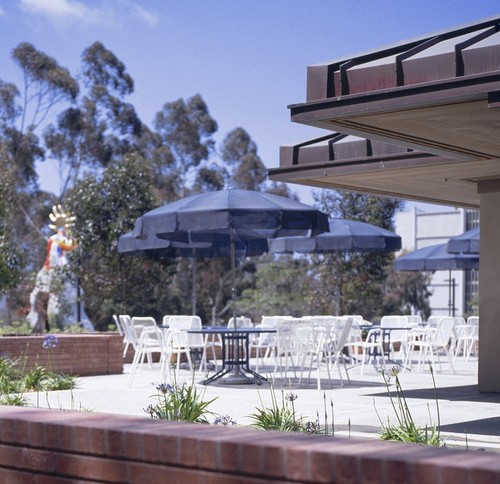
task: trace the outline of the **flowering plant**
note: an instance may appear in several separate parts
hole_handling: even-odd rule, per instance
[[[58,340],[57,336],[50,334],[46,336],[45,337],[43,341],[42,346],[44,349],[54,349],[56,348],[58,344]]]
[[[145,410],[154,419],[160,419],[174,421],[182,421],[196,423],[208,423],[207,414],[214,414],[206,409],[216,398],[209,401],[204,401],[201,395],[197,391],[194,385],[185,385],[180,386],[168,384],[162,384],[157,387],[158,394],[154,396],[158,399],[158,403],[149,405]]]

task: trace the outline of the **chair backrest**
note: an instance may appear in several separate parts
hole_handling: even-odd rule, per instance
[[[134,344],[133,342],[134,336],[132,333],[131,321],[131,317],[128,315],[120,315],[119,314],[118,319],[121,324],[122,329],[125,341]]]
[[[284,317],[282,316],[262,316],[262,317],[260,325],[262,327],[277,328],[278,323],[284,319]]]
[[[162,330],[156,326],[145,326],[142,331],[140,336],[139,343],[139,349],[145,350],[154,348],[158,351],[162,350],[164,346],[164,341],[163,334]]]
[[[381,328],[409,328],[408,315],[389,315],[387,316],[383,316],[380,323]],[[391,338],[390,336],[391,343],[400,342],[406,339],[407,332],[404,330],[395,330],[391,332]]]
[[[453,334],[456,321],[454,317],[442,317],[439,321],[436,329],[435,336],[433,342],[434,345],[442,347],[446,346],[450,341]]]
[[[391,315],[387,316],[383,316],[381,319],[380,326],[383,328],[402,327],[406,327],[408,324],[408,316],[406,315]]]
[[[463,325],[464,327],[466,324],[466,320],[462,317],[453,317],[454,321],[453,330],[452,334],[455,339],[457,339],[459,335],[457,329],[458,328]]]
[[[278,322],[276,328],[276,345],[278,349],[278,354],[284,353],[288,353],[293,347],[293,342],[292,323],[285,319]]]
[[[422,317],[419,315],[408,315],[407,317],[408,325],[414,327],[421,325],[422,325]]]
[[[203,348],[205,345],[205,338],[204,334],[200,333],[190,333],[188,337],[189,346],[192,348]],[[191,316],[191,327],[188,329],[202,329],[202,322],[200,316]]]
[[[350,334],[354,320],[352,317],[348,317],[338,337],[336,349],[338,355],[346,345],[348,342]]]
[[[189,347],[189,335],[186,330],[175,329],[169,328],[166,333],[165,338],[165,348],[168,353],[174,352],[186,351]]]
[[[170,318],[173,316],[169,315],[164,315],[162,319],[162,326],[167,327],[169,326]]]
[[[469,316],[467,319],[467,324],[474,325],[479,325],[479,316]]]
[[[139,340],[142,330],[147,327],[157,327],[156,320],[152,317],[132,317],[130,327],[129,325],[130,330],[131,344],[138,344]]]
[[[435,315],[437,316],[430,316],[427,321],[427,325],[432,326],[437,326],[441,318],[445,316],[439,316]]]
[[[113,320],[117,329],[118,333],[119,331],[120,336],[124,336],[124,335],[123,331],[122,326],[117,315],[114,314],[113,316]]]
[[[295,351],[315,351],[318,345],[318,340],[322,341],[323,337],[323,333],[315,331],[312,321],[308,322],[304,321],[300,324],[292,326],[292,340],[293,346]]]
[[[200,317],[195,315],[171,315],[169,319],[168,325],[170,329],[177,330],[187,331],[191,329],[202,329],[202,322]],[[203,333],[191,333],[188,337],[186,344],[189,343],[190,348],[201,348],[205,346],[205,339]],[[179,340],[185,338],[184,334],[176,337]]]
[[[173,329],[186,330],[199,327],[201,328],[201,320],[199,316],[187,315],[172,315],[169,319],[169,327]]]
[[[237,327],[240,328],[246,328],[253,327],[253,324],[250,318],[241,316],[236,318]],[[228,322],[227,327],[230,328],[235,328],[234,319],[235,318],[231,317]]]

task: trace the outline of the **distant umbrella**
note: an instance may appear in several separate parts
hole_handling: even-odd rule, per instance
[[[419,249],[399,257],[395,261],[395,266],[396,270],[423,271],[450,270],[479,269],[479,255],[457,254],[452,254],[447,251],[447,244],[438,244]]]
[[[479,254],[480,244],[480,228],[474,228],[458,236],[452,238],[448,241],[447,246],[447,251],[450,253],[477,254]]]
[[[454,316],[455,310],[455,287],[454,280],[451,276],[451,270],[458,270],[479,269],[479,256],[459,253],[452,254],[447,251],[447,243],[434,245],[419,249],[397,258],[395,262],[395,269],[405,271],[425,271],[448,270],[450,275],[448,280],[449,286],[449,314]]]
[[[270,240],[270,252],[277,253],[322,253],[342,251],[396,251],[401,249],[401,237],[395,233],[378,226],[359,221],[345,219],[335,218],[329,221],[329,231],[312,237],[286,237]]]

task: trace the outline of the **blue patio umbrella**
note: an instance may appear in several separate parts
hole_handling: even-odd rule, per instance
[[[395,265],[396,270],[423,271],[450,270],[456,270],[479,269],[479,255],[474,255],[457,253],[453,254],[447,251],[447,244],[438,244],[422,248],[396,258]]]
[[[338,218],[334,218],[329,221],[329,231],[312,237],[287,237],[270,240],[270,252],[277,253],[324,253],[340,251],[396,251],[401,249],[401,237],[393,232],[374,225],[359,221]]]
[[[466,270],[479,268],[479,256],[475,255],[456,253],[452,254],[447,251],[447,243],[434,245],[419,249],[397,258],[395,262],[395,267],[397,270],[410,271],[425,271],[448,270],[450,275],[448,280],[449,284],[449,314],[454,316],[455,310],[455,288],[454,279],[451,278],[451,270]]]
[[[459,235],[450,239],[447,244],[447,251],[451,253],[476,254],[479,254],[480,244],[480,228],[474,228]]]
[[[196,259],[201,258],[229,257],[229,247],[220,243],[214,242],[208,242],[188,243],[164,240],[153,236],[146,239],[138,239],[133,236],[132,231],[120,236],[118,243],[117,252],[132,255],[143,255],[147,253],[159,257],[175,258],[176,257],[188,257],[193,259],[192,266],[192,307],[193,315],[196,315]],[[239,241],[235,242],[235,255],[237,258],[254,256],[260,255],[268,251],[267,239],[253,239],[246,241]]]
[[[235,254],[236,242],[256,239],[268,239],[292,235],[305,235],[309,232],[315,235],[329,230],[327,215],[310,206],[288,198],[268,193],[238,189],[227,189],[188,196],[146,213],[137,219],[133,233],[135,237],[142,239],[156,237],[167,240],[191,243],[214,241],[219,245],[226,244],[230,249],[232,280],[232,307],[233,317],[236,322]]]

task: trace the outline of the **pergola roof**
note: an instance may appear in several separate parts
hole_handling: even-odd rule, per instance
[[[479,208],[478,184],[481,192],[500,187],[500,16],[472,24],[426,36],[354,57],[308,67],[306,103],[291,105],[291,120],[333,131],[331,135],[297,145],[281,147],[279,168],[270,170],[271,179],[310,185],[388,195],[408,199]]]

